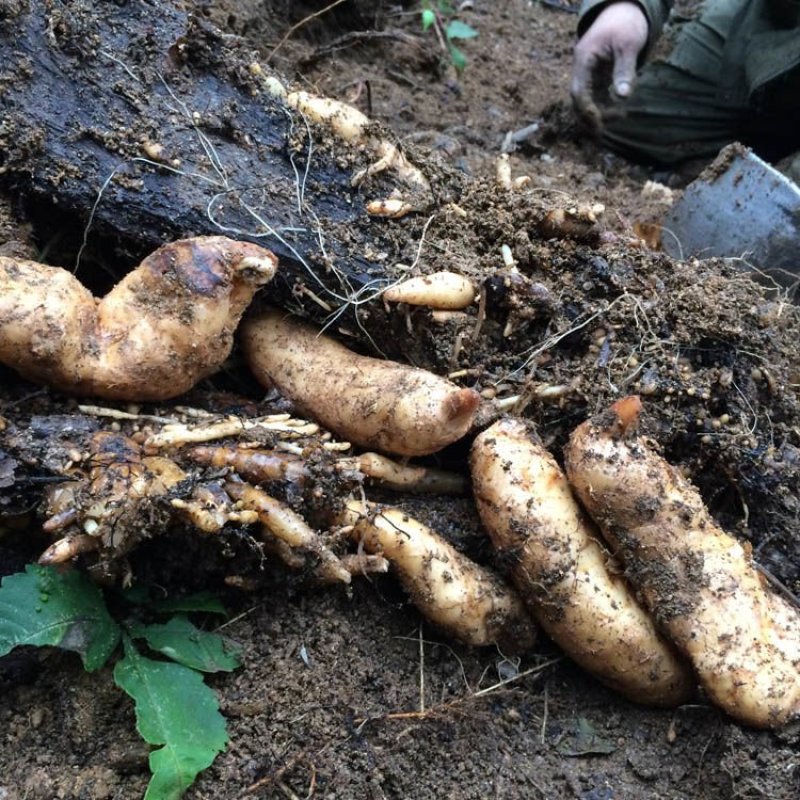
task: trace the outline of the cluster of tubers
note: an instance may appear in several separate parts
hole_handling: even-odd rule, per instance
[[[321,580],[349,582],[353,573],[385,570],[390,563],[420,609],[437,627],[469,643],[526,649],[534,642],[533,616],[555,642],[598,679],[636,702],[670,707],[689,700],[698,682],[712,701],[738,720],[756,727],[776,727],[800,716],[800,613],[767,589],[746,547],[716,527],[695,489],[635,432],[641,404],[632,396],[576,428],[565,453],[566,475],[526,422],[508,416],[482,431],[471,444],[470,469],[479,516],[508,570],[516,592],[487,569],[471,562],[437,534],[399,509],[369,504],[361,487],[367,477],[401,490],[460,491],[461,478],[391,460],[435,453],[467,435],[475,425],[480,395],[423,370],[356,355],[331,338],[275,309],[246,316],[240,332],[248,363],[259,381],[277,389],[315,422],[260,421],[297,435],[315,434],[317,422],[368,453],[333,458],[334,470],[350,475],[349,496],[329,499],[327,524],[334,542],[356,542],[359,552],[341,556],[325,537],[264,487],[285,482],[301,485],[315,480],[302,447],[266,450],[243,444],[209,444],[246,435],[248,420],[203,420],[196,425],[168,426],[145,442],[134,443],[119,435],[95,434],[86,464],[48,492],[46,530],[61,536],[42,558],[55,564],[98,549],[125,551],[119,531],[142,520],[138,510],[157,497],[199,530],[213,532],[230,523],[260,525],[265,539],[288,564],[311,554]],[[0,258],[0,359],[24,376],[71,394],[130,400],[159,400],[177,395],[219,367],[230,350],[233,332],[257,288],[271,278],[277,262],[268,250],[215,236],[164,245],[102,300],[96,301],[66,271]],[[179,461],[223,469],[223,479],[196,485]],[[294,101],[310,112],[305,97]]]

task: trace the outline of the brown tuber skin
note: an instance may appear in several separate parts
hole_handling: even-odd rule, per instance
[[[231,351],[234,330],[257,289],[273,277],[278,261],[272,253],[258,246],[221,237],[201,237],[173,242],[156,250],[99,301],[68,271],[30,261],[0,257],[0,361],[27,378],[70,394],[131,401],[162,400],[178,396],[219,368]]]
[[[566,653],[605,684],[637,703],[659,706],[675,706],[691,698],[696,683],[690,669],[656,630],[654,623],[638,603],[610,553],[601,545],[597,530],[578,505],[557,462],[523,421],[507,418],[497,422],[477,437],[471,450],[471,468],[476,502],[484,526],[508,567],[514,583],[539,624]]]
[[[357,355],[335,340],[278,310],[268,310],[248,318],[243,322],[241,337],[251,370],[263,384],[276,386],[303,412],[341,437],[363,447],[399,455],[414,456],[434,453],[464,436],[471,426],[480,398],[474,390],[460,387],[427,371],[388,361]]]
[[[688,657],[711,700],[741,722],[759,728],[775,728],[800,716],[800,614],[781,598],[770,592],[753,564],[748,547],[722,531],[712,520],[695,487],[634,433],[641,405],[637,397],[626,398],[575,430],[566,452],[567,470],[571,484],[623,562],[627,574],[659,626]]]
[[[185,454],[192,462],[211,467],[230,467],[245,480],[255,484],[283,481],[300,485],[304,484],[309,477],[308,467],[302,459],[295,455],[274,450],[260,450],[230,446],[200,446],[188,450]]]

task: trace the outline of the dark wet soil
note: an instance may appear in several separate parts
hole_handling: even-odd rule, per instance
[[[456,269],[484,287],[486,304],[436,324],[427,312],[393,311],[384,347],[404,350],[406,358],[478,388],[487,400],[518,397],[513,409],[533,419],[557,455],[574,425],[626,393],[640,393],[645,403],[644,431],[696,482],[720,523],[752,542],[758,562],[795,595],[800,591],[800,546],[797,535],[800,444],[796,311],[721,262],[676,263],[630,240],[658,219],[666,205],[641,191],[649,179],[679,190],[683,178],[629,165],[599,147],[576,127],[566,101],[574,16],[539,3],[510,0],[466,4],[459,17],[479,31],[462,45],[468,67],[456,74],[434,36],[422,35],[417,8],[363,0],[345,4],[298,27],[284,42],[283,33],[326,4],[224,0],[206,7],[212,21],[249,40],[277,70],[297,84],[358,105],[410,145],[429,149],[463,180],[458,213],[390,222],[380,234],[408,264],[414,260],[424,229],[423,270]],[[544,639],[518,662],[493,649],[473,650],[448,640],[423,622],[389,575],[354,582],[351,590],[316,587],[269,560],[265,565],[238,533],[210,541],[177,530],[143,544],[131,558],[135,578],[181,593],[208,586],[222,595],[233,615],[223,632],[243,647],[243,669],[212,680],[229,725],[231,745],[186,795],[191,798],[578,798],[582,800],[796,798],[800,792],[800,727],[756,733],[733,723],[702,699],[672,711],[650,710],[622,700],[573,665]],[[0,798],[138,798],[147,785],[147,750],[137,737],[131,703],[114,687],[109,670],[87,676],[70,654],[23,652],[0,663]],[[395,499],[480,561],[492,561],[471,502],[467,499]],[[1,371],[0,414],[23,423],[30,413],[74,413],[73,401],[41,393]],[[603,203],[603,236],[549,237],[541,221],[566,193],[565,205]],[[512,175],[530,174],[532,191],[511,195],[495,186],[495,162],[507,134],[538,123],[511,154]],[[38,241],[12,203],[3,218],[4,252],[27,253]],[[40,541],[8,532],[0,542],[2,572],[13,572],[36,553]],[[509,283],[500,252],[503,243],[510,248],[523,279]],[[188,399],[197,407],[213,406],[215,385],[205,384]],[[444,465],[463,470],[464,448],[457,446],[441,456]],[[229,588],[232,574],[256,581],[249,593]],[[242,377],[234,385],[255,401],[260,390]]]

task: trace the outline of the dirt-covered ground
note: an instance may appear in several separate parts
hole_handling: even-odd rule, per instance
[[[643,394],[652,411],[646,430],[698,482],[708,503],[724,524],[750,539],[761,563],[795,595],[800,587],[800,559],[797,557],[798,411],[796,342],[800,323],[792,308],[767,303],[748,281],[719,263],[680,265],[627,243],[658,219],[668,193],[642,195],[647,179],[679,191],[684,178],[626,164],[591,141],[575,125],[566,99],[575,16],[534,1],[465,2],[458,16],[479,32],[462,44],[468,67],[458,75],[432,33],[422,35],[418,7],[364,1],[348,2],[290,30],[325,4],[221,0],[206,7],[207,16],[230,32],[246,37],[291,82],[349,101],[396,131],[402,142],[429,148],[472,180],[458,201],[470,223],[441,217],[429,228],[428,270],[452,266],[482,279],[499,266],[497,243],[507,243],[529,278],[525,296],[489,284],[480,338],[474,332],[477,312],[433,328],[422,316],[400,320],[410,357],[423,353],[432,368],[459,373],[488,395],[521,395],[520,409],[538,423],[546,441],[559,453],[567,432],[587,415],[627,390]],[[618,698],[564,658],[543,636],[535,650],[516,661],[495,650],[467,649],[425,625],[390,576],[354,581],[351,589],[312,587],[271,562],[252,559],[252,546],[233,533],[219,546],[186,535],[158,538],[139,547],[132,564],[138,579],[181,592],[212,586],[232,611],[224,634],[243,646],[243,669],[212,680],[230,728],[231,744],[186,796],[191,798],[795,798],[800,793],[800,728],[757,733],[733,723],[702,699],[670,711],[648,710]],[[144,795],[148,749],[138,740],[131,702],[114,685],[110,673],[83,674],[77,659],[58,652],[18,654],[0,663],[0,798],[135,798]],[[533,233],[562,193],[605,206],[604,228],[617,237],[601,248],[571,241],[543,241]],[[470,499],[399,499],[414,515],[431,523],[479,560],[491,560]],[[1,414],[75,411],[71,400],[56,406],[4,369]],[[496,158],[512,133],[538,124],[511,149],[512,175],[531,175],[533,192],[510,199],[494,186]],[[0,552],[3,573],[16,571],[40,544],[6,534]],[[224,578],[239,575],[256,581],[249,593],[226,586]],[[9,223],[4,239],[25,239],[31,231]],[[207,407],[218,401],[203,388],[190,401]],[[546,387],[564,387],[556,403],[536,394]],[[466,263],[464,253],[495,259],[497,265]],[[463,448],[446,456],[448,467],[463,463]],[[550,339],[574,324],[575,330],[557,342]]]

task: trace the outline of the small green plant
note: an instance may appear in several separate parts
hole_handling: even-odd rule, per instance
[[[142,591],[124,593],[122,605],[130,611],[121,622],[111,616],[101,591],[82,573],[29,564],[25,572],[7,576],[0,586],[0,657],[19,645],[54,646],[79,653],[87,672],[104,667],[122,642],[122,655],[113,667],[114,682],[134,700],[138,731],[145,741],[157,748],[150,753],[149,764],[152,775],[144,800],[176,800],[227,746],[228,736],[215,694],[203,681],[202,673],[230,671],[239,666],[239,657],[219,635],[198,629],[186,615],[193,612],[226,613],[217,599],[205,593],[178,600],[153,601]],[[137,619],[142,613],[170,615],[165,623],[145,624]],[[140,640],[170,661],[143,656],[135,642]]]
[[[457,18],[457,11],[449,0],[423,0],[422,4],[421,17],[423,31],[434,30],[442,46],[456,70],[461,71],[466,67],[467,61],[465,54],[455,45],[453,41],[475,38],[479,32],[469,25]]]

